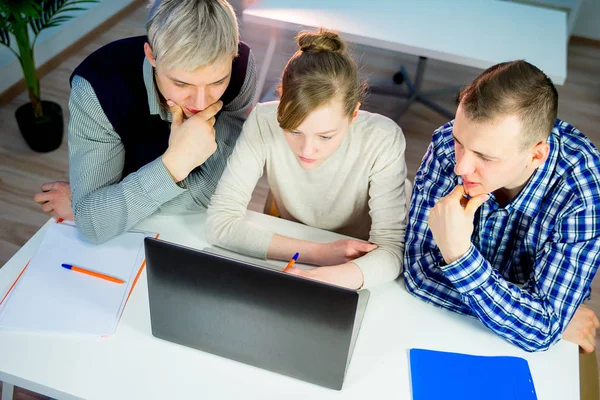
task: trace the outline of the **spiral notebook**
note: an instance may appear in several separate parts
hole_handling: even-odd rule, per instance
[[[49,332],[71,334],[104,336],[114,333],[127,301],[145,264],[143,241],[148,234],[141,232],[127,232],[99,245],[93,244],[83,239],[74,225],[65,223],[55,223],[49,225],[38,250],[6,294],[0,294],[0,329],[15,330],[31,332]],[[63,268],[63,262],[124,280],[123,285]]]
[[[432,400],[436,399],[453,400],[538,400],[527,360],[518,357],[502,356],[481,356],[421,349],[410,349],[410,366],[413,400]]]

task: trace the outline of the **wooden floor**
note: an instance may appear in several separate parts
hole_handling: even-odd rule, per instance
[[[43,182],[68,179],[68,157],[66,140],[58,150],[48,154],[38,154],[30,151],[20,135],[14,116],[15,109],[29,100],[24,92],[0,106],[0,265],[4,264],[42,225],[48,218],[31,199]],[[565,85],[557,88],[560,95],[559,108],[559,117],[573,124],[589,136],[596,146],[600,146],[600,47],[587,44],[573,43],[569,45],[568,64],[568,78]],[[108,30],[94,38],[73,55],[66,59],[41,79],[42,97],[60,104],[68,121],[69,77],[74,68],[90,53],[105,44],[120,38],[143,34],[147,10],[142,6],[124,17]],[[409,178],[413,179],[434,129],[446,122],[445,118],[419,105],[415,105],[398,121],[407,139],[407,159]],[[358,46],[353,48],[353,53],[360,62],[363,76],[374,84],[391,84],[391,77],[403,63],[409,71],[414,71],[417,59],[386,51]],[[465,85],[482,71],[441,62],[429,61],[426,73],[425,88],[432,88],[451,85]],[[267,87],[276,82],[286,61],[296,49],[292,32],[280,32],[276,54],[268,74]],[[269,31],[259,26],[247,25],[242,28],[242,37],[251,47],[259,64],[265,54]],[[395,113],[403,100],[389,96],[371,95],[365,103],[364,108],[395,118]],[[262,210],[267,188],[263,180],[257,188],[250,207],[255,210]],[[600,277],[593,282],[593,291],[599,295],[591,301],[591,306],[600,316]],[[24,391],[16,391],[16,399],[22,400],[44,398]],[[449,107],[456,106],[451,95],[443,102]]]

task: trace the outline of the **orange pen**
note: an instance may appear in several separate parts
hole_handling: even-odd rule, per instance
[[[126,282],[120,279],[100,273],[92,271],[79,267],[69,264],[62,264],[62,267],[74,271],[102,279],[116,283],[121,284],[125,283]]]
[[[282,272],[287,272],[295,263],[299,256],[299,253],[295,253],[295,254],[283,270]]]

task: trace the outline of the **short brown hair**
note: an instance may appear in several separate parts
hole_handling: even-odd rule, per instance
[[[346,45],[337,33],[322,28],[317,32],[300,32],[297,37],[299,49],[288,62],[283,72],[278,90],[281,97],[277,112],[278,121],[283,130],[296,129],[313,110],[338,98],[342,102],[344,113],[351,117],[356,105],[360,102],[365,91],[365,85],[359,81],[357,66],[353,58],[346,53]]]
[[[538,142],[547,139],[555,123],[558,107],[558,93],[551,80],[539,69],[533,65],[523,60],[499,63],[487,69],[469,85],[461,90],[459,97],[460,105],[469,119],[480,122],[488,121],[500,116],[517,115],[521,121],[524,147],[532,146]]]

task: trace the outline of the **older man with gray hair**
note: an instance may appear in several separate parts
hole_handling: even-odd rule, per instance
[[[252,105],[256,82],[256,73],[253,56],[247,45],[239,41],[238,25],[234,10],[225,0],[156,0],[150,6],[146,36],[127,38],[109,44],[94,52],[77,67],[71,77],[70,118],[68,133],[70,182],[56,182],[45,184],[34,200],[42,205],[42,209],[56,217],[75,219],[77,226],[84,237],[93,242],[103,242],[129,229],[139,221],[158,211],[177,212],[207,207]]]

